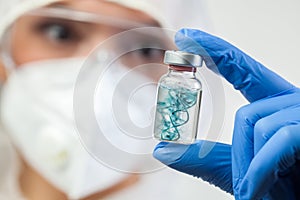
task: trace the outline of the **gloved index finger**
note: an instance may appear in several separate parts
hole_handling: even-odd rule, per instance
[[[180,50],[202,55],[208,68],[212,69],[214,71],[218,70],[219,73],[247,98],[251,102],[270,96],[272,96],[293,88],[294,86],[290,83],[252,58],[231,44],[219,38],[199,30],[189,29],[182,29],[175,35],[175,43]]]

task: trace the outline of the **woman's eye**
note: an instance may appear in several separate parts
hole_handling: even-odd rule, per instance
[[[139,48],[126,54],[123,56],[122,57],[122,62],[129,67],[133,67],[139,65],[147,64],[152,63],[162,63],[163,61],[164,51],[160,49],[152,48],[148,48],[144,47],[146,48]]]
[[[78,34],[76,34],[76,31],[68,25],[56,23],[46,23],[39,26],[39,31],[48,39],[53,42],[70,42],[78,40],[79,38]]]
[[[138,50],[141,55],[145,57],[152,57],[155,52],[153,49],[149,48],[143,48],[139,50]]]
[[[67,28],[59,25],[51,25],[53,26],[47,27],[47,29],[45,31],[49,37],[57,40],[66,40],[70,38],[71,36],[71,34]]]
[[[152,48],[142,48],[137,50],[136,51],[136,52],[141,59],[147,59],[147,60],[156,62],[158,61],[162,61],[163,56],[164,54],[163,50]]]

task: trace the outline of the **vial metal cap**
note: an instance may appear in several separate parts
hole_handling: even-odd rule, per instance
[[[164,63],[166,64],[179,66],[188,67],[201,67],[203,62],[202,56],[186,52],[181,51],[167,50],[165,53],[164,59]]]

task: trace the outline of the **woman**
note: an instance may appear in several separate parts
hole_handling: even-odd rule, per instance
[[[76,128],[72,113],[72,95],[76,78],[85,57],[100,43],[114,35],[130,29],[148,26],[155,27],[165,26],[166,23],[159,13],[141,3],[126,1],[107,2],[94,0],[62,1],[22,1],[2,2],[1,8],[6,10],[0,13],[6,13],[0,30],[2,58],[0,64],[3,72],[1,76],[4,83],[1,104],[1,114],[3,127],[2,146],[5,150],[1,158],[2,172],[1,199],[26,199],[30,200],[41,199],[46,200],[83,199],[88,200],[108,198],[108,199],[159,198],[164,191],[181,186],[179,182],[169,180],[180,179],[189,182],[185,177],[174,176],[174,171],[162,171],[153,175],[149,174],[142,177],[132,174],[118,172],[100,164],[87,153],[76,136]],[[128,68],[147,63],[161,63],[163,51],[140,47],[140,49],[131,52],[122,58],[122,65]],[[182,198],[175,192],[164,193],[165,198]],[[123,48],[125,44],[117,43],[109,47],[109,51],[116,49]],[[138,40],[143,46],[143,39]],[[186,188],[186,195],[190,194]]]

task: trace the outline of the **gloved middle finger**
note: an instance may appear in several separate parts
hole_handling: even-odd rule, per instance
[[[295,125],[296,124],[300,124],[300,103],[297,104],[299,105],[294,105],[287,108],[274,113],[261,119],[257,121],[254,127],[254,154],[255,156],[258,152],[271,137],[281,128],[285,126]]]

